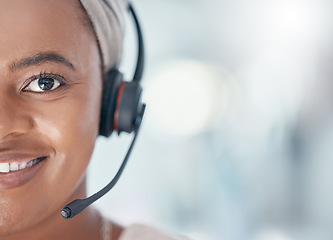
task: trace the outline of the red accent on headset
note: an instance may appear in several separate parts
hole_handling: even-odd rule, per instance
[[[114,116],[113,127],[115,131],[119,131],[118,126],[119,111],[121,100],[123,95],[125,84],[125,82],[121,82],[119,86],[118,93],[116,101],[116,106]]]

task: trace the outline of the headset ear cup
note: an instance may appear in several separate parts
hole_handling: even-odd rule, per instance
[[[119,88],[117,99],[117,105],[114,118],[114,129],[119,133],[124,131],[130,133],[135,130],[139,121],[142,104],[141,100],[142,86],[137,82],[122,82]]]
[[[99,135],[103,136],[108,137],[112,134],[113,130],[113,125],[114,115],[116,107],[117,94],[119,87],[123,80],[123,74],[117,70],[113,69],[114,70],[109,71],[107,75],[107,79],[104,81],[103,88],[101,108]]]

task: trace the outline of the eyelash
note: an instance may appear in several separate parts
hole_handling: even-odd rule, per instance
[[[43,94],[51,92],[56,90],[61,87],[66,85],[66,81],[64,77],[58,74],[56,74],[49,72],[42,72],[39,74],[31,77],[25,82],[27,82],[22,90],[22,92],[30,92],[38,94]],[[27,89],[32,82],[37,80],[40,79],[44,79],[51,79],[55,81],[59,82],[59,86],[52,90],[36,91],[27,90]]]

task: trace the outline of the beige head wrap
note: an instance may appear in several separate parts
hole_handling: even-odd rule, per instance
[[[104,65],[104,70],[107,71],[113,68],[118,66],[121,58],[123,41],[124,29],[124,13],[126,10],[128,5],[127,0],[80,0],[87,13],[90,18],[96,33],[99,44],[101,49],[102,57]]]

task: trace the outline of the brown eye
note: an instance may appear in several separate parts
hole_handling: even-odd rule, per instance
[[[40,89],[44,91],[48,91],[52,90],[53,86],[54,86],[55,82],[53,79],[49,78],[39,78],[38,81],[38,85]]]
[[[31,81],[24,89],[24,91],[37,92],[44,92],[51,91],[57,88],[61,85],[61,82],[59,80],[49,77],[37,77]]]

